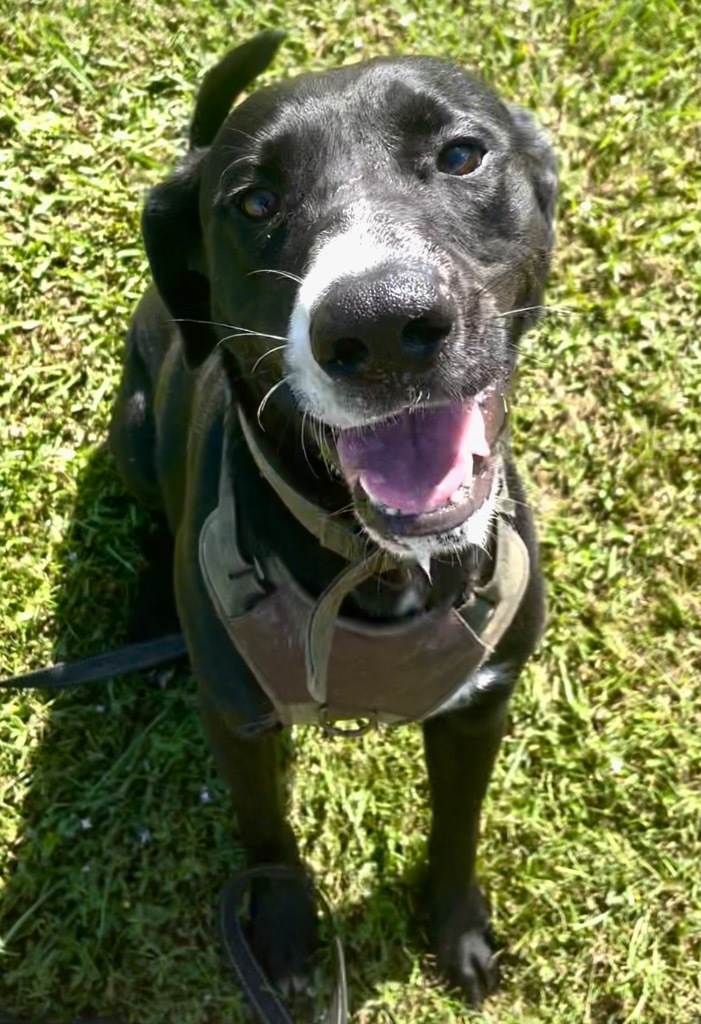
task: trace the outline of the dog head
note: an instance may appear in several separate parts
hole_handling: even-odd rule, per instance
[[[536,318],[550,259],[556,178],[554,154],[530,114],[501,102],[482,82],[451,63],[428,57],[384,58],[303,76],[258,90],[229,113],[232,98],[268,64],[281,40],[279,33],[264,33],[230,53],[203,81],[192,125],[190,153],[170,179],[152,191],[144,212],[144,235],[156,285],[182,332],[188,363],[198,366],[219,342],[236,363],[241,401],[265,415],[292,417],[301,443],[321,448],[350,491],[357,516],[378,542],[398,552],[421,556],[484,541],[495,505],[505,434],[505,401],[520,335]]]

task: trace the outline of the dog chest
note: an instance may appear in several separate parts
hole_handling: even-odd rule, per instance
[[[280,721],[285,724],[329,723],[360,718],[388,724],[423,720],[456,700],[469,700],[470,680],[489,657],[510,624],[526,589],[530,570],[528,553],[520,537],[503,519],[499,524],[494,570],[490,583],[469,595],[461,606],[422,612],[392,624],[365,622],[334,614],[325,624],[329,641],[328,658],[317,659],[313,623],[323,597],[314,601],[275,557],[264,567],[247,563],[238,547],[235,502],[230,479],[222,472],[218,505],[206,520],[200,538],[199,564],[214,606],[234,646],[274,706]],[[310,668],[315,660],[324,660],[324,693],[318,694]]]

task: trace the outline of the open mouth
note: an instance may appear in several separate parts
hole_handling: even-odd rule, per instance
[[[491,492],[494,472],[494,445],[506,416],[501,392],[489,391],[462,402],[403,411],[391,419],[364,427],[343,430],[336,438],[336,448],[342,473],[354,497],[359,513],[368,526],[382,533],[397,536],[423,536],[450,531],[460,526],[480,508]]]

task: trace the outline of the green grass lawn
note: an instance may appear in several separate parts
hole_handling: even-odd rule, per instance
[[[297,730],[292,812],[305,854],[337,909],[347,952],[355,1022],[375,1022],[383,1000],[402,1024],[473,1020],[503,1024],[693,1024],[701,1019],[701,558],[699,440],[701,436],[701,98],[701,16],[692,0],[626,0],[595,3],[554,0],[475,0],[464,8],[450,0],[384,0],[364,9],[347,0],[231,1],[4,0],[0,7],[0,173],[2,318],[0,322],[0,674],[106,648],[122,638],[139,560],[136,533],[146,520],[124,493],[101,445],[118,373],[123,330],[148,275],[137,228],[144,189],[160,178],[182,144],[193,92],[204,68],[255,28],[285,26],[291,35],[274,71],[283,75],[391,51],[445,54],[479,70],[507,96],[536,109],[552,134],[561,162],[558,253],[547,298],[555,310],[525,342],[516,397],[515,444],[537,512],[549,591],[550,624],[540,651],[522,681],[486,810],[481,870],[506,952],[502,993],[473,1018],[435,984],[412,913],[416,874],[424,856],[428,812],[419,732],[415,727],[346,744]],[[46,701],[38,695],[6,694],[0,705],[0,1008],[59,1021],[88,1008],[141,1024],[227,1024],[249,1019],[220,957],[213,923],[216,895],[239,855],[229,844],[226,794],[215,774],[196,718],[192,683],[183,677],[163,689],[131,679]]]

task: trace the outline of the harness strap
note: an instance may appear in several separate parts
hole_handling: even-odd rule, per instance
[[[497,546],[494,570],[491,578],[485,585],[475,588],[474,592],[477,598],[488,602],[491,609],[489,617],[480,632],[480,639],[489,652],[493,651],[511,624],[527,588],[530,576],[530,559],[525,543],[517,532],[500,516],[497,523]],[[457,610],[462,616],[463,608]]]
[[[367,548],[367,543],[365,538],[334,518],[331,514],[299,493],[278,471],[275,466],[276,460],[274,455],[255,434],[239,405],[238,408],[239,421],[249,450],[261,474],[294,517],[325,547],[349,561],[356,561],[365,557]]]
[[[335,630],[343,600],[360,584],[394,566],[395,560],[384,549],[373,548],[369,553],[366,539],[338,521],[327,511],[298,493],[275,467],[275,455],[267,451],[239,408],[231,406],[229,414],[238,416],[244,438],[259,471],[294,516],[323,544],[340,555],[349,563],[330,583],[314,603],[305,628],[303,651],[309,706],[316,706],[322,723],[328,695],[327,677]],[[228,459],[224,449],[219,482],[219,505],[208,517],[200,536],[200,565],[211,597],[224,624],[238,621],[276,586],[278,569],[285,579],[284,567],[273,560],[265,569],[245,561],[239,549],[234,489],[228,471]],[[525,544],[510,522],[514,509],[508,495],[501,493],[495,527],[495,561],[490,580],[483,586],[474,589],[454,611],[481,649],[484,661],[491,655],[514,618],[527,587],[530,574],[530,558]]]
[[[515,504],[508,494],[502,493],[497,499],[498,514],[495,526],[496,536],[496,555],[492,574],[487,583],[474,588],[462,605],[457,606],[456,611],[474,635],[478,637],[485,650],[485,658],[492,654],[514,619],[528,586],[530,575],[530,556],[524,541],[509,521],[515,515]]]
[[[384,551],[376,550],[359,562],[352,564],[330,583],[317,600],[310,618],[305,639],[305,662],[307,674],[307,687],[311,696],[321,705],[326,704],[328,663],[330,656],[336,620],[345,597],[357,586],[381,570],[386,559]]]
[[[199,562],[209,593],[216,597],[215,606],[224,619],[233,618],[254,605],[266,592],[261,575],[256,571],[256,567],[245,560],[240,550],[238,539],[237,514],[232,482],[227,472],[227,445],[225,428],[218,488],[218,504],[205,521],[199,537]]]

